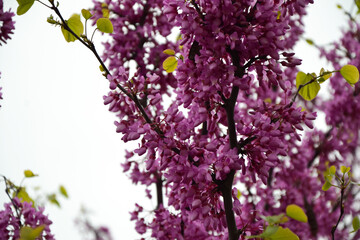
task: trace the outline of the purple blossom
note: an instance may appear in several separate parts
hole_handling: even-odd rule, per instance
[[[14,25],[15,23],[12,19],[12,18],[15,14],[10,10],[8,11],[4,11],[3,8],[3,0],[0,0],[0,46],[2,45],[1,41],[2,42],[6,44],[7,39],[11,39],[10,34],[13,34],[13,30],[15,29]]]
[[[22,226],[28,226],[34,228],[44,225],[45,227],[42,233],[42,238],[49,240],[55,239],[51,232],[50,227],[52,223],[44,213],[44,208],[40,207],[38,208],[34,208],[31,203],[25,202],[20,202],[19,198],[14,198],[11,203],[4,204],[4,210],[0,211],[0,239],[18,239],[20,236],[20,230]]]

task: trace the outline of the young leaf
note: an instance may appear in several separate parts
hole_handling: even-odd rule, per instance
[[[286,206],[286,212],[287,216],[288,216],[298,221],[306,223],[308,220],[307,216],[301,207],[298,206],[294,204],[293,204]]]
[[[105,18],[109,18],[109,12],[110,14],[108,6],[106,3],[103,3],[101,4],[103,16]]]
[[[344,174],[350,171],[350,167],[343,166],[342,165],[340,169],[343,174]]]
[[[277,231],[272,235],[268,238],[271,240],[299,240],[299,237],[288,228],[285,228],[279,227]]]
[[[358,9],[357,14],[359,14],[360,12],[360,0],[355,0],[355,3]]]
[[[300,89],[299,93],[304,99],[309,101],[315,98],[320,89],[320,87],[319,83],[315,81],[305,86],[304,85],[309,82],[314,78],[311,74],[304,74],[306,73],[299,71],[296,77],[296,86],[298,90],[301,85],[303,85],[304,86]]]
[[[41,236],[43,229],[44,231],[45,225],[41,225],[35,228],[32,228],[28,226],[25,226],[21,227],[20,232],[20,240],[33,240],[37,239]]]
[[[24,170],[24,176],[27,178],[35,177],[39,175],[35,174],[30,170]]]
[[[21,202],[25,202],[32,203],[32,206],[35,206],[35,202],[34,201],[28,194],[25,188],[24,187],[20,187],[18,191],[16,193],[16,197],[18,197],[19,198]]]
[[[358,216],[357,216],[353,218],[352,223],[353,227],[353,231],[349,233],[351,233],[356,232],[360,227],[360,221]]]
[[[275,233],[276,233],[279,227],[280,226],[270,225],[268,226],[267,226],[263,233],[262,233],[259,235],[248,236],[245,238],[249,239],[258,238],[263,238],[267,239]]]
[[[19,5],[17,9],[17,15],[22,15],[26,13],[32,6],[35,1],[36,0],[17,0],[17,1]]]
[[[359,81],[359,72],[357,68],[355,66],[351,65],[344,65],[340,70],[340,72],[343,77],[348,83],[352,85]]]
[[[101,32],[106,33],[112,33],[113,31],[113,26],[111,22],[108,18],[99,18],[96,23],[97,25],[97,27]]]
[[[167,49],[162,52],[165,54],[174,56],[175,55],[175,51],[171,49]]]
[[[328,181],[326,181],[322,187],[322,190],[325,191],[326,191],[332,186],[330,182]]]
[[[59,202],[58,201],[56,197],[56,194],[51,194],[47,196],[48,199],[50,203],[51,203],[58,206],[59,208],[61,207]]]
[[[271,236],[277,232],[279,227],[280,226],[276,226],[270,225],[268,226],[267,226],[264,232],[260,235],[262,238],[266,238]]]
[[[332,75],[332,73],[327,71],[326,72],[324,68],[321,68],[319,76],[321,76],[318,80],[319,83],[323,83],[325,80],[329,79]]]
[[[59,191],[64,197],[69,198],[68,194],[64,186],[61,185],[59,188]]]
[[[93,16],[90,11],[86,10],[87,9],[82,9],[81,12],[83,17],[87,20],[91,18]]]
[[[314,44],[313,40],[309,39],[306,39],[306,42],[310,45],[314,45]]]
[[[171,56],[166,59],[165,60],[163,63],[163,67],[166,72],[170,73],[174,71],[177,67],[178,62],[176,58],[177,57]]]
[[[335,166],[331,166],[329,169],[329,173],[332,175],[335,175],[336,171],[336,167]]]
[[[78,36],[80,36],[82,33],[83,35],[84,28],[83,24],[80,19],[80,15],[78,14],[74,14],[67,20],[67,24],[70,29]],[[73,35],[62,26],[61,29],[65,39],[68,42],[74,42],[76,39],[77,38]]]
[[[261,218],[268,222],[271,225],[275,224],[284,223],[288,221],[288,219],[282,212],[281,214],[272,216],[265,216],[267,217],[262,216]]]
[[[237,191],[237,198],[239,199],[242,195],[242,194],[238,189]]]

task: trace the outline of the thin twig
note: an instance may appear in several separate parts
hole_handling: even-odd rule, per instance
[[[338,226],[338,224],[339,224],[344,213],[344,206],[343,201],[345,188],[343,186],[341,189],[340,206],[340,215],[337,222],[335,226],[333,226],[331,232],[332,236],[332,240],[335,240],[335,232]]]

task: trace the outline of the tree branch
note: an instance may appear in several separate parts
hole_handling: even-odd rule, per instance
[[[335,232],[338,226],[338,224],[339,224],[344,213],[344,207],[343,200],[345,188],[343,186],[341,189],[340,206],[340,215],[337,222],[335,226],[333,226],[331,232],[332,236],[332,240],[335,240]]]

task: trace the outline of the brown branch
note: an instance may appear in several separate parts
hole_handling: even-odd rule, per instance
[[[162,192],[163,181],[161,175],[156,174],[156,180],[157,178],[156,184],[157,200],[157,205],[156,209],[158,209],[162,204],[163,206],[163,190]]]
[[[332,240],[335,240],[335,232],[338,226],[338,224],[339,224],[344,213],[344,207],[343,200],[345,188],[343,186],[341,189],[340,206],[340,215],[337,222],[335,226],[333,226],[331,232],[332,236]]]

